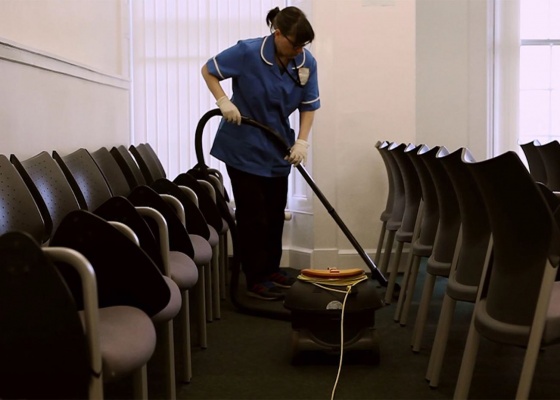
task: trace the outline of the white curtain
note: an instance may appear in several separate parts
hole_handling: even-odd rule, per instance
[[[217,107],[200,74],[201,67],[209,58],[241,39],[263,36],[270,33],[266,23],[266,13],[276,6],[283,8],[287,0],[131,0],[132,62],[132,143],[148,142],[154,147],[171,179],[195,165],[197,161],[194,146],[194,139],[197,122],[208,111]],[[205,163],[211,167],[222,170],[223,166],[215,159],[209,157],[208,153],[220,118],[216,117],[207,122],[203,137]],[[227,93],[231,95],[231,85],[226,80],[223,85]]]

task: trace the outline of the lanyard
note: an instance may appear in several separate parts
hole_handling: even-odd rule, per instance
[[[293,65],[294,63],[294,68],[296,71],[296,78],[291,74],[290,73],[287,68],[282,62],[279,57],[276,57],[276,59],[283,69],[285,73],[289,76],[296,85],[300,87],[303,87],[300,80],[299,75],[299,71],[296,65],[295,60],[296,59],[292,59]]]

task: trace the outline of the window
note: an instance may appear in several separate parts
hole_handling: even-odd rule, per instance
[[[520,0],[520,64],[519,123],[519,143],[525,143],[536,139],[544,143],[554,140],[560,140],[560,0]]]

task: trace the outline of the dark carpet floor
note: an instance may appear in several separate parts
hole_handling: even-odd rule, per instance
[[[334,387],[338,369],[338,357],[321,353],[313,354],[295,366],[292,362],[291,323],[286,320],[259,317],[240,313],[228,299],[223,302],[221,319],[208,324],[208,349],[193,348],[193,378],[189,384],[178,383],[178,399],[330,399]],[[420,278],[407,327],[395,323],[393,317],[396,304],[389,305],[376,312],[376,329],[379,341],[380,362],[375,366],[363,359],[345,359],[336,388],[335,399],[452,399],[458,373],[472,308],[471,304],[458,304],[450,337],[439,387],[432,390],[424,379],[434,336],[445,284],[445,280],[438,280],[420,353],[411,352],[410,341],[422,287]],[[524,353],[523,349],[503,346],[482,340],[476,369],[470,391],[470,399],[514,399]],[[531,394],[533,399],[560,399],[560,379],[556,368],[560,363],[560,345],[541,352]],[[126,398],[131,392],[131,383],[122,382],[106,386],[106,398]],[[161,377],[158,370],[149,369],[151,399],[161,399]],[[281,309],[281,302],[272,306]]]

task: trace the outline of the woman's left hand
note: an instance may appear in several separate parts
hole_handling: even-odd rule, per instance
[[[293,146],[291,147],[289,155],[284,158],[296,167],[301,163],[305,164],[307,157],[308,150],[309,144],[308,142],[302,139],[297,139]]]

